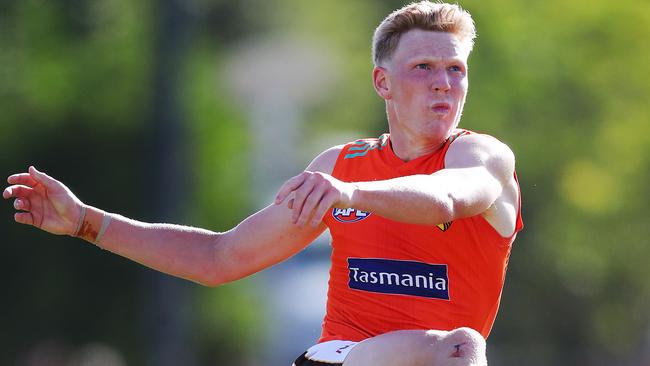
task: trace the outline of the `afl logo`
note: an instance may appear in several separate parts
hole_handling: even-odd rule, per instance
[[[352,208],[332,208],[332,215],[336,220],[340,222],[347,223],[357,222],[366,218],[371,215],[370,213]]]

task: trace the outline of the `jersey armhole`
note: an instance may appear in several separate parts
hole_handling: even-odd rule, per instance
[[[345,159],[346,153],[350,147],[354,145],[354,142],[350,142],[343,145],[340,145],[341,149],[338,155],[333,168],[331,175],[336,178],[340,180],[342,166],[344,165],[340,163]]]

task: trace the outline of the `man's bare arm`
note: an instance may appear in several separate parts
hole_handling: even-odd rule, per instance
[[[209,286],[215,286],[242,278],[275,264],[298,252],[310,243],[323,231],[324,227],[308,228],[292,225],[289,218],[290,212],[284,207],[270,205],[247,218],[234,228],[222,233],[191,227],[169,224],[150,224],[137,221],[113,214],[113,221],[98,244],[100,247],[160,271]]]
[[[471,135],[459,139],[451,145],[445,160],[445,168],[430,175],[412,175],[383,181],[367,182],[359,182],[352,198],[352,205],[356,208],[376,213],[382,216],[400,221],[407,221],[413,223],[434,225],[460,218],[473,216],[486,212],[502,193],[504,188],[513,177],[514,169],[514,157],[508,147],[490,137],[479,135]]]
[[[508,198],[503,206],[510,209],[496,213],[506,217],[490,218],[495,222],[508,221],[508,225],[501,225],[497,228],[502,235],[507,236],[508,228],[502,230],[501,226],[514,228],[517,197],[516,186],[513,182],[514,164],[514,156],[508,147],[495,139],[484,135],[468,135],[460,138],[453,143],[446,155],[445,168],[431,175],[414,175],[379,181],[345,183],[325,174],[306,172],[289,180],[281,189],[277,202],[282,202],[290,192],[295,192],[296,202],[292,205],[294,222],[301,226],[307,223],[317,225],[325,211],[331,206],[342,207],[351,207],[375,213],[381,216],[398,221],[416,224],[435,225],[461,218],[482,214],[487,215],[491,213],[494,206],[503,196]]]
[[[160,271],[206,285],[213,286],[244,277],[281,261],[296,253],[316,238],[325,228],[322,224],[315,227],[300,227],[291,223],[291,210],[279,205],[270,205],[248,218],[231,230],[223,233],[180,225],[144,223],[106,212],[111,218],[110,224],[97,244],[103,248]],[[31,225],[52,233],[76,236],[81,226],[81,237],[92,241],[98,234],[104,212],[96,208],[83,204],[66,186],[49,176],[30,167],[29,172],[11,175],[7,181],[12,185],[4,190],[3,195],[5,199],[15,198],[14,207],[20,211],[15,214],[15,220],[20,223]],[[330,173],[338,152],[334,148],[322,154],[311,163],[308,169]],[[86,218],[81,225],[82,207],[86,209]]]

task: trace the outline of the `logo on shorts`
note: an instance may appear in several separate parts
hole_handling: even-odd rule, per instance
[[[366,218],[371,215],[370,213],[352,208],[332,208],[332,215],[336,220],[340,222],[347,223],[357,222]]]
[[[382,259],[358,258],[348,258],[349,280],[349,287],[353,289],[371,292],[391,294],[408,295],[431,298],[449,300],[449,283],[446,264],[431,264],[414,261]]]

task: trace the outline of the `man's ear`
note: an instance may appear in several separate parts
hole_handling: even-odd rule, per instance
[[[390,83],[387,77],[387,70],[384,68],[379,66],[375,66],[373,70],[373,84],[375,89],[379,96],[386,100],[391,99],[390,87]]]

